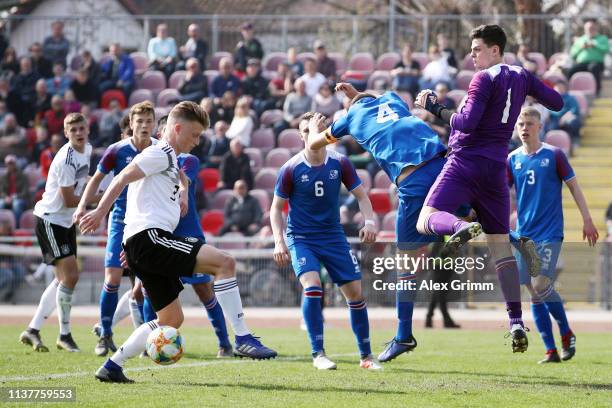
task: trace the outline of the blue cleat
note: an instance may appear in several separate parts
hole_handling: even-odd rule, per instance
[[[95,374],[95,378],[102,382],[123,383],[134,383],[134,380],[130,379],[124,375],[122,368],[115,369],[107,368],[105,364],[98,369]]]
[[[258,340],[259,338],[250,334],[243,336],[236,336],[236,343],[234,351],[234,355],[238,357],[245,357],[259,360],[275,358],[277,356],[277,352],[265,346]]]
[[[389,342],[387,343],[385,348],[378,357],[379,362],[387,362],[392,360],[404,353],[409,352],[413,350],[417,347],[417,342],[413,335],[406,341],[399,342],[395,337]]]

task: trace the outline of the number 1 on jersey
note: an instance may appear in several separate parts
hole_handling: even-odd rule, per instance
[[[501,123],[508,123],[509,113],[510,113],[511,101],[511,89],[508,89],[507,94],[507,98],[505,108],[501,119]]]

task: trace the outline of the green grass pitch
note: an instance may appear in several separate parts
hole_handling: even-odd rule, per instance
[[[17,341],[22,326],[0,326],[0,387],[48,387],[75,386],[77,402],[51,405],[110,407],[256,407],[272,406],[285,407],[409,407],[542,407],[595,407],[612,406],[612,333],[578,333],[577,356],[569,362],[544,366],[535,364],[543,355],[541,343],[534,332],[530,334],[531,345],[527,353],[513,355],[501,331],[433,331],[417,330],[418,347],[415,352],[385,365],[383,372],[368,372],[359,368],[354,339],[349,329],[326,329],[326,351],[338,364],[337,371],[321,372],[312,368],[306,334],[296,328],[256,330],[266,344],[279,350],[278,360],[258,362],[238,359],[215,360],[216,340],[210,328],[185,327],[186,355],[173,367],[157,367],[148,359],[133,359],[127,363],[127,375],[136,380],[136,384],[101,384],[92,375],[103,360],[93,354],[95,339],[86,326],[73,327],[73,333],[83,352],[70,354],[56,350],[54,344],[57,328],[49,324],[42,331],[43,341],[52,347],[50,353],[36,353]],[[392,331],[375,331],[372,335],[373,351],[379,353],[385,340],[392,337]],[[118,342],[124,340],[131,330],[127,327],[119,327],[115,336]]]

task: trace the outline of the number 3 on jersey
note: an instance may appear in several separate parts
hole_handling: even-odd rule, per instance
[[[528,170],[527,173],[528,177],[527,184],[531,185],[535,184],[535,174],[534,170]]]
[[[322,197],[324,194],[323,181],[317,181],[314,183],[315,191],[315,196],[318,197]]]

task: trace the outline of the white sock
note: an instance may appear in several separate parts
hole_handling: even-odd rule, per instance
[[[130,311],[129,312],[131,316],[132,322],[134,326],[134,328],[138,328],[139,327],[144,323],[140,310],[138,303],[135,299],[131,298],[130,297],[129,303],[129,307]]]
[[[37,280],[41,278],[45,275],[45,271],[47,268],[47,264],[43,263],[40,263],[36,270],[32,275]]]
[[[229,320],[235,335],[238,336],[243,336],[251,333],[250,332],[246,325],[240,296],[236,278],[235,277],[227,279],[217,280],[214,283],[214,289],[217,299],[223,310],[224,314]]]
[[[47,287],[41,296],[38,306],[34,315],[29,325],[29,327],[33,329],[40,330],[43,323],[49,316],[52,313],[56,306],[56,300],[58,285],[59,283],[57,279],[54,279]]]
[[[131,358],[139,354],[145,350],[146,341],[149,334],[159,326],[157,320],[153,320],[153,321],[145,323],[138,327],[118,349],[109,360],[111,360],[118,365],[122,367],[127,359]]]
[[[73,293],[75,289],[68,288],[59,283],[56,300],[57,301],[58,317],[60,328],[60,335],[70,334],[70,317],[72,298]]]
[[[48,266],[44,269],[45,277],[45,282],[51,282],[54,278],[55,280],[55,270],[56,272],[55,266],[51,265],[46,265]]]
[[[112,326],[113,327],[119,322],[128,316],[130,313],[129,301],[130,297],[130,292],[128,289],[122,296],[119,300],[113,317]]]

